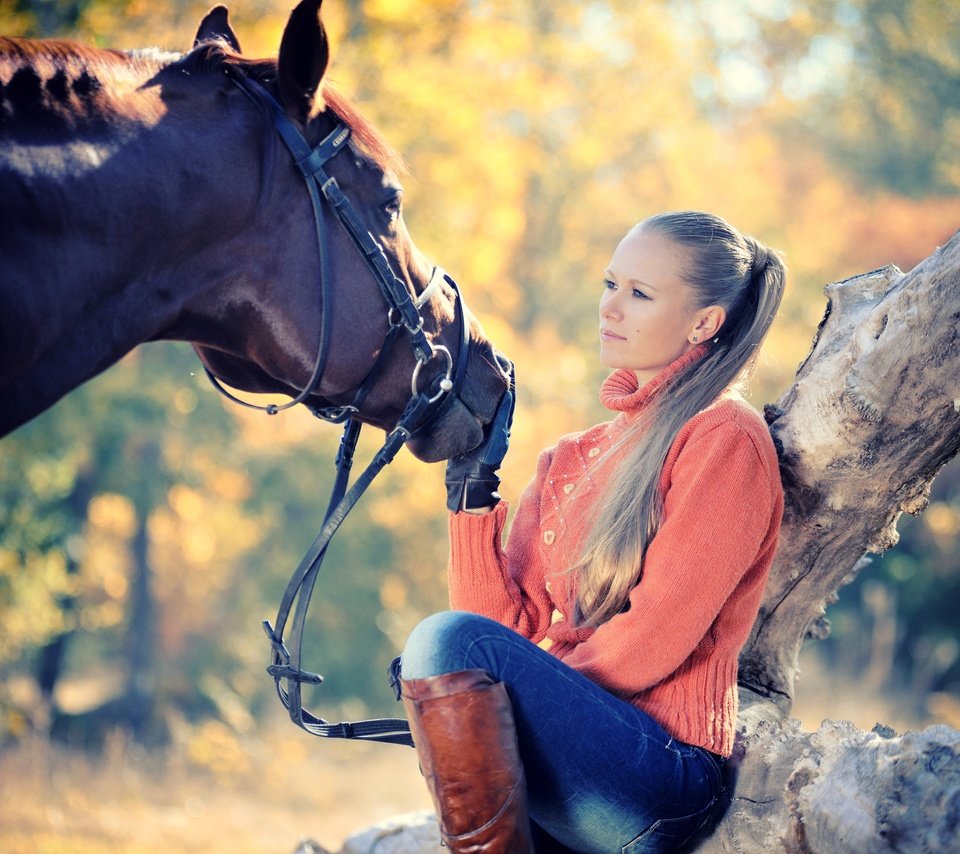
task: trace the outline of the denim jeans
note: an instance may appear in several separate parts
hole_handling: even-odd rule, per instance
[[[463,612],[443,612],[427,618],[412,631],[402,655],[402,678],[410,679],[480,668],[505,685],[513,707],[520,752],[527,781],[529,809],[538,852],[674,852],[708,822],[722,789],[722,758],[702,748],[677,741],[643,711],[618,698],[507,627],[481,616]]]

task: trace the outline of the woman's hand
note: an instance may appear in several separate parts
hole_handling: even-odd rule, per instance
[[[515,375],[512,363],[509,368],[510,384],[500,401],[496,413],[484,432],[485,438],[477,448],[448,460],[446,472],[447,507],[454,512],[464,511],[480,514],[491,511],[500,499],[498,489],[500,482],[497,472],[507,451],[515,404]]]

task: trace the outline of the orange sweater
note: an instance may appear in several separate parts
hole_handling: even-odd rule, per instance
[[[777,542],[784,503],[777,458],[766,424],[738,395],[726,395],[685,424],[671,448],[659,481],[664,503],[663,522],[645,554],[641,580],[630,594],[630,608],[596,628],[577,629],[570,622],[576,596],[575,577],[567,571],[579,553],[605,479],[604,469],[617,463],[623,452],[604,458],[605,453],[669,377],[706,351],[700,344],[640,389],[634,372],[617,369],[602,385],[601,402],[621,414],[584,432],[565,436],[541,455],[536,476],[521,498],[504,550],[500,545],[508,508],[503,501],[488,515],[450,514],[450,596],[452,608],[483,614],[516,630],[614,694],[648,712],[674,737],[726,756],[732,752],[737,710],[737,660],[754,622]]]

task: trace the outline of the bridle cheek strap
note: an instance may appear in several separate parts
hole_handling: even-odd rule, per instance
[[[372,271],[387,305],[390,328],[379,355],[349,405],[313,408],[318,417],[346,424],[337,456],[337,474],[322,528],[293,574],[282,597],[274,625],[265,620],[263,626],[272,646],[272,661],[267,670],[274,680],[278,696],[295,724],[314,735],[329,738],[345,738],[414,745],[406,720],[390,718],[332,724],[302,708],[301,685],[322,683],[322,676],[301,669],[303,633],[310,600],[328,545],[348,514],[380,471],[391,462],[406,442],[442,415],[460,392],[469,358],[470,340],[466,309],[456,283],[439,268],[435,268],[428,287],[415,299],[393,271],[382,247],[368,231],[333,177],[323,167],[348,143],[351,130],[341,124],[312,149],[271,94],[254,81],[234,72],[230,78],[272,121],[306,181],[315,220],[320,266],[322,317],[318,353],[310,380],[297,396],[283,405],[258,406],[241,400],[227,391],[210,371],[206,371],[215,388],[235,402],[273,414],[306,401],[319,384],[327,359],[330,339],[331,309],[331,280],[324,228],[323,203],[324,199]],[[359,408],[376,379],[384,358],[402,328],[408,335],[417,361],[411,380],[411,397],[396,425],[353,486],[347,489],[353,458],[360,431]],[[421,311],[444,282],[453,289],[460,325],[459,348],[456,361],[445,346],[432,344],[424,332]],[[444,372],[436,382],[438,389],[418,389],[419,371],[439,355],[447,361]],[[283,633],[295,602],[288,647]]]

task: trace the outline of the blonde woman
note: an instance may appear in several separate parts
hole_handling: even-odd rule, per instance
[[[653,216],[633,228],[619,243],[604,274],[599,314],[600,359],[613,370],[599,392],[613,419],[561,439],[541,455],[535,477],[520,500],[505,548],[500,545],[508,508],[498,500],[496,470],[505,453],[514,399],[507,395],[484,447],[448,463],[448,503],[451,508],[450,611],[432,616],[415,628],[402,655],[402,697],[445,841],[452,852],[639,852],[676,850],[709,823],[721,791],[723,766],[733,747],[737,705],[737,658],[756,616],[777,540],[784,505],[775,449],[763,420],[732,388],[752,364],[780,303],[786,273],[778,255],[710,213],[680,212]]]

